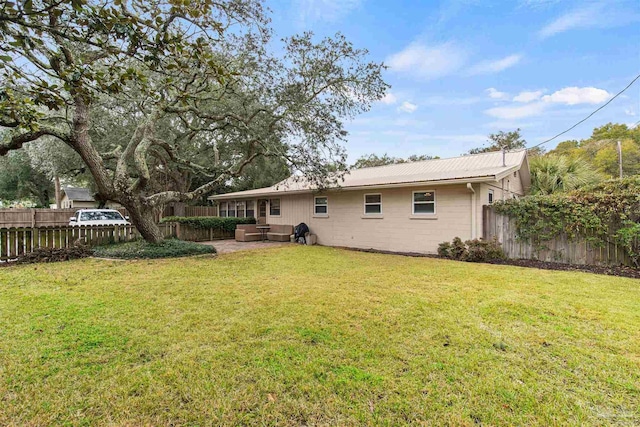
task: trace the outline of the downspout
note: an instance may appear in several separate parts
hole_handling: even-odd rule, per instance
[[[466,185],[468,190],[471,192],[471,239],[475,239],[476,237],[476,193],[471,183],[467,183]]]

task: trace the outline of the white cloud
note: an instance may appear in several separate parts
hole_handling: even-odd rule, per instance
[[[567,104],[565,105],[588,104],[599,104],[609,99],[611,95],[607,91],[593,87],[585,87],[581,88],[577,87],[568,87],[557,91],[550,95],[543,96],[542,99],[545,102]]]
[[[294,4],[296,5],[299,12],[300,23],[304,26],[315,21],[320,21],[335,22],[339,20],[361,5],[362,0],[294,0]]]
[[[537,103],[531,103],[524,105],[497,107],[485,110],[485,113],[493,117],[504,120],[508,120],[519,119],[539,115],[544,111],[545,105],[539,102]]]
[[[557,34],[571,29],[592,26],[597,18],[597,13],[598,8],[594,7],[590,7],[588,8],[578,9],[565,14],[559,17],[555,20],[544,27],[539,32],[539,36],[542,38],[547,38]]]
[[[500,72],[514,66],[520,62],[523,56],[518,54],[514,54],[503,58],[495,60],[490,60],[482,61],[478,63],[471,68],[468,73],[469,75],[492,74]]]
[[[534,101],[540,99],[544,92],[543,90],[539,90],[535,91],[523,91],[513,98],[513,101],[522,103],[526,103]]]
[[[562,15],[544,27],[538,32],[538,36],[543,39],[574,29],[587,28],[610,28],[624,26],[636,22],[640,20],[640,15],[635,7],[631,10],[626,10],[618,5],[601,3],[592,4],[576,9]]]
[[[466,61],[466,53],[452,42],[430,46],[422,43],[414,42],[402,50],[388,57],[385,62],[393,71],[400,72],[405,72],[424,79],[433,79],[445,76],[456,72]]]
[[[398,111],[406,112],[408,113],[412,113],[416,111],[418,107],[417,105],[407,101],[406,101],[402,103],[400,107],[398,107]]]
[[[625,114],[629,116],[636,116],[636,113],[634,108],[632,107],[625,109]]]
[[[509,97],[508,93],[499,91],[497,89],[493,88],[489,88],[484,91],[488,94],[490,98],[497,100],[505,100],[509,98]]]
[[[391,92],[387,92],[384,97],[380,99],[380,102],[389,105],[395,104],[397,101],[397,97]]]

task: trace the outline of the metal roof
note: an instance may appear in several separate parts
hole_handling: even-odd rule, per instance
[[[357,169],[351,170],[337,188],[352,189],[371,187],[400,186],[429,183],[441,183],[468,180],[475,182],[482,181],[495,181],[514,171],[519,169],[526,158],[526,149],[515,151],[505,152],[499,151],[456,157]],[[273,186],[257,189],[210,196],[209,199],[225,199],[229,198],[274,195],[284,193],[312,192],[318,190],[304,180],[291,177]]]
[[[83,201],[90,202],[95,201],[89,189],[80,187],[64,187],[63,190],[66,195],[67,195],[68,199],[76,201]]]

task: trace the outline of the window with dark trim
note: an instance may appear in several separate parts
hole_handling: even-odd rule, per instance
[[[221,202],[220,205],[220,217],[227,217],[228,213],[227,209],[228,203],[226,202]]]
[[[269,205],[270,215],[273,216],[280,216],[281,211],[280,206],[280,199],[270,199],[269,201]]]
[[[328,198],[325,196],[321,196],[317,197],[314,197],[314,214],[318,216],[324,216],[328,215]]]
[[[492,204],[494,200],[494,191],[490,189],[489,191],[488,189],[488,204]]]
[[[413,194],[413,209],[412,213],[415,215],[431,215],[435,214],[436,210],[436,206],[435,191],[414,191]]]
[[[382,214],[382,203],[381,194],[377,193],[378,194],[364,194],[364,215],[371,215]]]

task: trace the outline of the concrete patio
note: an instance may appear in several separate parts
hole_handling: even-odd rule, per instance
[[[288,242],[260,241],[248,242],[238,242],[232,239],[228,239],[226,240],[220,240],[201,242],[202,244],[214,246],[219,254],[231,253],[239,251],[253,250],[260,249],[270,248],[292,244]]]

